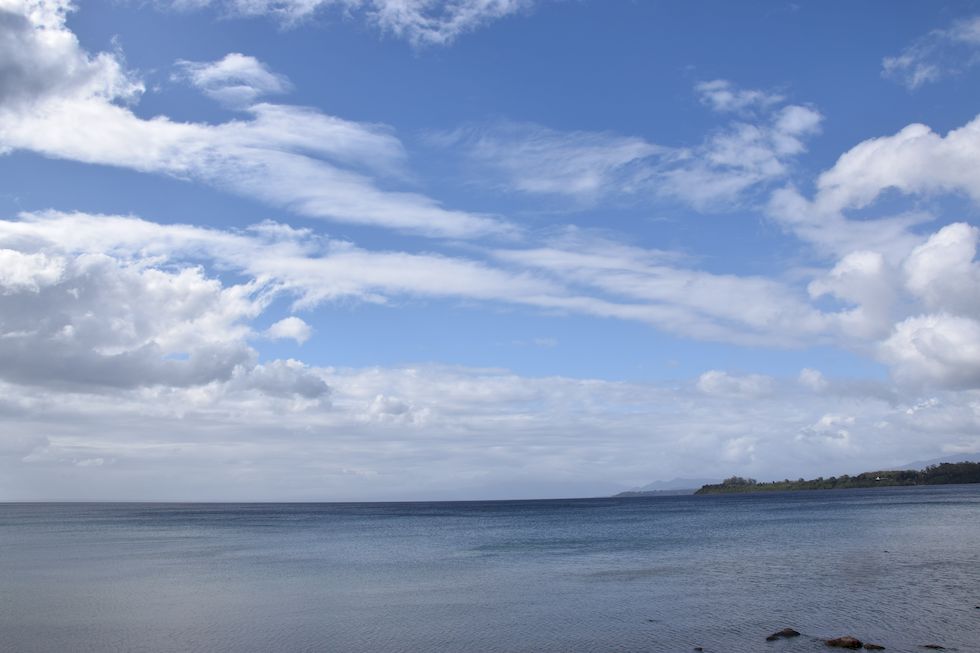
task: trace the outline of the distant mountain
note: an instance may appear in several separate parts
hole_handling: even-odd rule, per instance
[[[675,478],[668,481],[656,481],[635,489],[631,491],[648,492],[674,490],[697,489],[707,484],[719,483],[720,479],[703,479]]]
[[[980,452],[974,453],[949,455],[928,460],[918,461],[912,462],[900,467],[895,468],[901,470],[916,470],[943,463],[980,462]]]
[[[721,481],[714,479],[701,479],[675,478],[668,481],[656,481],[643,486],[619,493],[614,496],[621,497],[678,495],[693,494],[698,489],[705,485],[718,483]]]

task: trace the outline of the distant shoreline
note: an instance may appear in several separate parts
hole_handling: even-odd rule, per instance
[[[854,476],[844,475],[837,477],[777,481],[771,482],[759,482],[753,479],[733,476],[718,484],[708,484],[695,491],[696,495],[812,490],[856,489],[861,488],[925,486],[980,483],[980,462],[962,462],[933,465],[921,470],[888,470],[867,472]]]

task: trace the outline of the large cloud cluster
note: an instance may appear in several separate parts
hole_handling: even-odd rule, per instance
[[[67,2],[0,0],[0,152],[23,150],[84,163],[117,166],[209,184],[294,213],[441,238],[425,251],[373,250],[272,221],[235,230],[157,223],[135,217],[42,211],[0,219],[0,497],[68,496],[83,484],[94,497],[122,497],[139,477],[149,498],[361,498],[604,492],[617,489],[610,476],[637,486],[658,475],[803,474],[850,471],[854,465],[902,463],[928,452],[980,449],[980,266],[975,257],[980,230],[964,221],[917,212],[880,216],[877,202],[888,193],[915,199],[953,193],[980,203],[980,117],[942,136],[919,124],[857,144],[818,178],[811,194],[791,185],[795,161],[821,126],[822,114],[778,95],[714,79],[695,87],[701,103],[728,122],[693,148],[666,148],[639,138],[504,122],[434,135],[431,141],[459,145],[504,188],[595,202],[618,195],[670,198],[707,210],[723,200],[749,210],[765,194],[766,217],[802,244],[812,266],[773,277],[705,271],[688,254],[635,246],[612,235],[565,225],[537,235],[500,218],[449,209],[410,188],[408,153],[391,129],[259,99],[291,90],[289,81],[249,55],[234,53],[213,62],[177,61],[175,75],[239,113],[240,118],[217,124],[140,117],[131,108],[144,89],[118,53],[89,54],[66,26]],[[337,369],[261,353],[325,337],[297,314],[336,300],[395,304],[404,298],[477,303],[487,306],[640,322],[678,336],[755,347],[839,347],[885,365],[894,381],[840,381],[808,367],[793,381],[712,368],[692,380],[652,384],[546,377],[426,365],[388,369]],[[348,2],[389,30],[419,43],[445,43],[469,28],[527,6],[522,2],[458,2],[439,13],[433,2]],[[325,3],[227,3],[225,8],[301,18]],[[469,238],[466,247],[441,239]]]

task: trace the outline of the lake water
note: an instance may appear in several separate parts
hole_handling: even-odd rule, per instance
[[[455,652],[594,652],[691,651],[698,645],[710,653],[827,651],[817,638],[850,634],[897,651],[922,652],[921,644],[933,643],[971,653],[980,649],[980,485],[719,496],[505,502],[350,504],[0,504],[0,651],[56,651],[220,651]],[[765,643],[765,635],[790,625],[805,635],[794,640]]]

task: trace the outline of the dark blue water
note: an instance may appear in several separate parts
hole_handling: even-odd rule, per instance
[[[702,497],[510,502],[252,505],[156,504],[0,504],[0,651],[120,651],[563,652],[690,651],[697,645],[709,652],[827,651],[818,638],[850,634],[897,651],[921,651],[920,644],[934,643],[962,651],[980,650],[980,485]],[[798,640],[767,643],[764,636],[789,625],[804,633]]]

